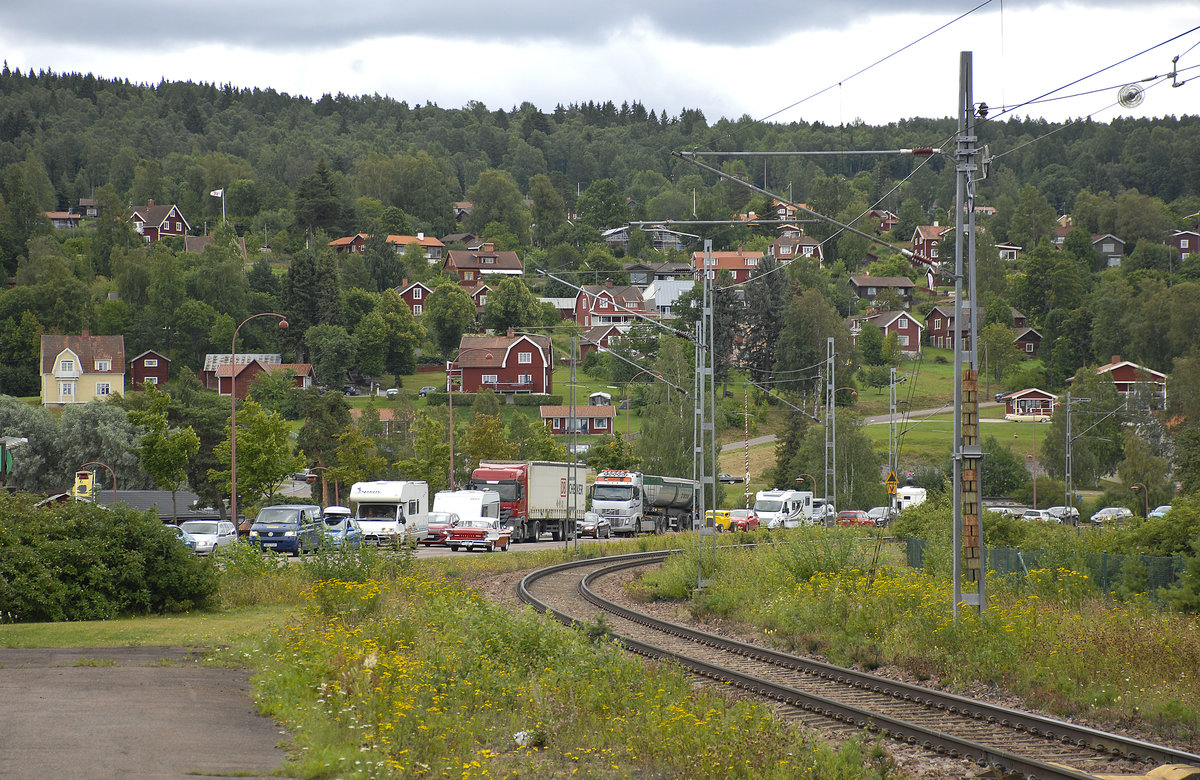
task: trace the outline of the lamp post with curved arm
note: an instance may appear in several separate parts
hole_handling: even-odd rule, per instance
[[[1140,488],[1143,495],[1145,504],[1144,503],[1145,509],[1144,518],[1149,518],[1149,499],[1148,490],[1144,483],[1138,482],[1131,485],[1130,489],[1136,493]]]
[[[828,459],[830,453],[826,452],[826,473],[827,477],[832,474],[833,487],[832,494],[832,505],[835,509],[838,503],[837,498],[836,460],[837,456],[836,427],[836,418],[831,409],[829,417],[833,424],[830,434],[834,461],[831,469]],[[845,390],[850,391],[852,399],[857,397],[857,389],[849,386],[841,386],[833,389],[829,396],[832,404],[836,405],[835,395],[839,392]],[[825,513],[827,514],[830,507],[830,495],[825,495]],[[814,493],[815,491],[815,478],[814,480]]]
[[[810,474],[804,473],[800,473],[796,479],[797,483],[802,485],[804,478],[807,478],[813,482],[814,491],[816,486],[816,481],[814,476]]]
[[[628,380],[625,384],[625,396],[627,424],[627,428],[626,437],[627,441],[631,440],[631,415],[632,400],[630,395],[631,383],[643,374],[649,374],[660,380],[663,379],[657,372],[649,369],[643,369]]]
[[[261,317],[275,317],[279,319],[278,328],[288,328],[288,322],[283,315],[272,312],[264,312],[247,317],[236,327],[231,340],[230,377],[231,412],[230,443],[231,492],[230,499],[231,518],[236,528],[239,524],[237,511],[236,460],[236,376],[237,372],[236,349],[236,340],[241,327],[251,320]]]
[[[108,470],[112,478],[113,484],[112,493],[113,491],[113,505],[115,506],[117,499],[117,485],[115,473],[111,467],[104,463],[94,461],[83,464],[80,467],[81,470],[89,466],[101,466]]]
[[[310,472],[322,471],[321,477],[322,481],[322,497],[327,506],[327,472],[330,467],[317,465],[309,468]],[[340,494],[338,481],[334,479],[335,493],[335,504],[340,506]]]

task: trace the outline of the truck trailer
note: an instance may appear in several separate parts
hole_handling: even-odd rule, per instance
[[[607,518],[614,534],[634,536],[639,533],[662,533],[670,529],[690,528],[694,523],[694,508],[698,483],[688,479],[652,475],[639,472],[611,470],[600,472],[590,490],[593,511]]]
[[[587,469],[585,465],[546,461],[515,462],[511,461],[484,461],[474,470],[467,485],[468,489],[496,491],[500,496],[500,511],[503,524],[511,527],[513,542],[536,542],[542,533],[549,532],[557,542],[563,540],[564,530],[571,531],[577,518],[583,515],[586,490]]]
[[[377,545],[394,544],[401,542],[414,543],[423,538],[428,527],[429,494],[427,481],[372,481],[355,483],[351,489],[350,502],[362,531],[364,543]]]

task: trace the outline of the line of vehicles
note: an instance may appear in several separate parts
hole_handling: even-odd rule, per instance
[[[534,542],[547,535],[557,542],[576,535],[603,538],[692,529],[696,526],[696,481],[625,470],[603,470],[589,483],[585,465],[550,461],[484,461],[473,471],[464,489],[439,491],[431,498],[425,481],[365,481],[352,485],[348,507],[295,504],[263,507],[248,530],[248,541],[261,549],[299,556],[324,546],[351,547],[400,544],[448,547],[452,550],[507,550],[514,543]],[[772,490],[758,492],[752,509],[708,510],[718,530],[747,530],[808,525],[886,525],[901,509],[925,500],[923,488],[899,488],[893,506],[876,508],[867,513],[848,510],[838,513],[832,504],[808,491]],[[190,520],[181,525],[184,541],[201,555],[237,541],[237,529],[228,521]]]

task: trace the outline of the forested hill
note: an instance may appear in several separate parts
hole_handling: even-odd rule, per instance
[[[270,233],[292,227],[293,194],[324,158],[346,202],[363,195],[401,209],[434,236],[453,230],[452,207],[487,169],[504,169],[526,194],[532,176],[546,173],[572,209],[576,195],[598,179],[613,179],[632,201],[637,216],[657,219],[690,215],[697,191],[700,207],[725,216],[748,205],[749,192],[736,188],[710,189],[714,182],[669,154],[678,149],[774,150],[889,149],[944,144],[954,131],[953,120],[910,119],[885,126],[759,123],[748,118],[711,121],[699,110],[648,108],[639,103],[582,103],[545,109],[526,103],[514,108],[416,106],[381,96],[324,95],[318,101],[265,89],[176,82],[142,85],[84,75],[11,71],[6,63],[0,75],[0,168],[9,171],[1,195],[13,201],[12,165],[19,165],[26,188],[40,210],[64,210],[108,184],[127,202],[144,203],[149,199],[178,204],[194,227],[220,214],[220,204],[208,191],[226,187],[228,211],[238,217],[238,232]],[[1070,209],[1079,191],[1118,193],[1129,189],[1170,202],[1200,195],[1200,119],[1189,117],[1149,120],[1080,121],[1063,126],[1013,117],[980,123],[980,137],[996,157],[991,179],[981,191],[981,202],[1016,201],[1019,186],[1032,183],[1060,214]],[[953,177],[938,175],[945,161],[936,158],[897,193],[883,197],[917,163],[897,157],[852,156],[812,158],[781,157],[729,165],[771,190],[836,214],[839,194],[821,191],[822,177],[863,178],[855,185],[871,203],[898,212],[902,199],[914,198],[926,211],[952,202]],[[329,233],[359,230],[352,208],[345,208]],[[21,251],[10,232],[3,246],[5,268],[11,272]],[[1004,223],[992,226],[997,238],[1006,239]]]

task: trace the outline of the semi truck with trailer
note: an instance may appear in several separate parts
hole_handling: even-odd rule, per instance
[[[429,496],[428,483],[424,481],[372,481],[355,483],[351,488],[350,503],[363,534],[363,543],[377,545],[390,545],[400,543],[414,543],[424,537],[428,526]]]
[[[651,475],[633,471],[612,470],[600,472],[590,490],[591,510],[609,519],[612,534],[633,536],[639,533],[662,533],[670,529],[690,528],[694,523],[694,510],[698,483],[689,479]]]
[[[535,542],[544,533],[549,532],[557,542],[563,540],[564,528],[569,533],[586,508],[585,503],[587,470],[585,465],[548,461],[483,461],[473,471],[467,487],[476,490],[493,490],[500,494],[500,516],[503,524],[512,528],[512,541],[517,542]]]
[[[812,525],[814,512],[813,495],[811,491],[783,490],[758,491],[753,509],[763,525],[769,528],[794,528],[803,525]]]

